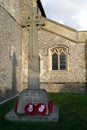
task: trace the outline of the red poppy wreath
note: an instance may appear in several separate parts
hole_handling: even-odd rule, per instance
[[[47,111],[47,109],[45,105],[46,104],[40,103],[36,105],[36,113],[40,115],[45,115]]]
[[[26,114],[31,115],[33,115],[35,112],[35,105],[32,103],[28,103],[27,106],[26,104],[24,109]]]

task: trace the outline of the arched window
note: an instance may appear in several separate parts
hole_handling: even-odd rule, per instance
[[[58,70],[58,55],[59,54],[56,53],[52,54],[52,70]]]
[[[55,47],[51,49],[49,50],[51,50],[51,54],[52,58],[51,57],[52,61],[51,64],[52,62],[52,70],[67,70],[67,57],[68,53],[67,55],[68,51],[66,50],[69,50],[65,47],[63,47],[59,46],[61,47]]]

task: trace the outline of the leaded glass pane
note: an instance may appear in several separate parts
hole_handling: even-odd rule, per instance
[[[60,70],[66,70],[66,54],[65,53],[61,53],[60,56]]]
[[[58,70],[58,54],[54,53],[52,56],[52,70]]]

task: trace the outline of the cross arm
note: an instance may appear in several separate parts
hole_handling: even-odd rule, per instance
[[[26,18],[28,19],[24,19],[21,25],[22,27],[26,27],[30,26],[30,23],[29,18],[31,17]]]

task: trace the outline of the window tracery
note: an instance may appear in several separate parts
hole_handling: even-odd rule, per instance
[[[61,47],[54,47],[50,49],[51,53],[52,60],[51,58],[52,62],[51,61],[52,64],[52,70],[67,70],[67,61],[68,49],[65,47],[59,46]]]

